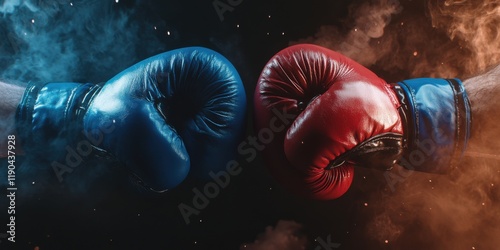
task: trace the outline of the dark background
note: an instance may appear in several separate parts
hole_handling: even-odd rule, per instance
[[[75,170],[68,182],[62,185],[53,184],[54,178],[43,169],[46,164],[38,162],[37,174],[24,174],[17,178],[26,185],[19,191],[16,227],[16,244],[1,238],[0,249],[122,249],[237,249],[246,245],[248,249],[279,249],[289,243],[309,249],[325,249],[315,239],[331,240],[338,249],[444,249],[461,245],[465,249],[491,249],[494,234],[483,234],[498,225],[478,209],[456,214],[482,217],[479,222],[470,223],[472,228],[456,231],[455,217],[446,218],[436,225],[426,219],[450,213],[440,201],[439,195],[453,192],[458,179],[419,173],[397,172],[399,189],[391,190],[383,172],[357,168],[352,188],[342,197],[331,201],[314,201],[293,196],[280,188],[269,175],[260,157],[250,162],[238,158],[243,170],[240,175],[231,177],[230,182],[199,214],[190,216],[191,223],[186,224],[177,206],[182,203],[192,206],[194,187],[202,191],[207,182],[188,179],[178,187],[160,195],[141,192],[128,183],[128,177],[117,169],[103,170],[104,174],[87,178],[85,172],[91,169],[107,169],[97,162],[92,162]],[[364,48],[378,56],[364,64],[388,81],[421,76],[449,76],[466,77],[479,72],[482,68],[468,68],[463,61],[474,59],[475,52],[472,46],[459,36],[452,39],[446,27],[446,18],[435,20],[428,8],[437,1],[369,1],[343,0],[283,1],[245,0],[223,13],[223,21],[219,17],[212,1],[106,1],[74,1],[75,9],[68,8],[69,1],[32,1],[40,9],[34,10],[21,5],[13,13],[4,12],[1,29],[5,38],[0,46],[5,78],[13,78],[26,82],[33,80],[68,80],[80,82],[102,82],[132,64],[162,51],[189,46],[204,46],[222,53],[236,66],[243,80],[248,98],[247,121],[247,136],[255,135],[252,125],[253,91],[261,70],[269,59],[281,49],[304,39],[321,45],[319,31],[323,27],[335,40],[351,42],[353,38],[348,35],[360,24],[361,16],[384,5],[398,4],[399,10],[383,14],[386,33],[380,37],[370,37]],[[498,211],[498,191],[492,188],[497,179],[479,179],[469,185],[486,184],[489,188],[485,200],[477,199],[477,205],[486,202],[490,210]],[[26,29],[39,39],[24,39],[19,28]],[[442,198],[457,206],[463,201],[452,195]],[[18,164],[26,169],[34,163],[19,157]],[[30,27],[31,18],[44,21],[44,26]],[[429,204],[437,207],[438,213],[429,215]],[[424,195],[436,189],[441,191],[430,198]],[[125,19],[125,24],[114,24],[115,19]],[[468,234],[474,228],[477,234]]]

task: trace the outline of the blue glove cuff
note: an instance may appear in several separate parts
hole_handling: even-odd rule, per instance
[[[46,83],[42,84],[34,83],[30,83],[26,89],[16,112],[16,123],[17,131],[23,144],[23,148],[30,153],[45,157],[60,153],[65,150],[59,150],[73,144],[76,140],[82,136],[82,119],[91,100],[100,89],[99,85],[91,84],[69,83]]]
[[[404,81],[397,83],[394,88],[400,99],[403,111],[402,118],[407,120],[405,128],[405,151],[400,163],[404,168],[420,171],[435,173],[447,173],[457,165],[466,148],[470,136],[471,118],[470,103],[463,85],[460,79],[419,78]]]

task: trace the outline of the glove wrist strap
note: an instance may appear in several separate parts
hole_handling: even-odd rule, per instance
[[[94,84],[66,83],[48,83],[42,84],[30,83],[26,89],[16,112],[16,123],[17,131],[24,146],[27,152],[33,151],[37,153],[54,155],[54,152],[61,151],[67,146],[73,144],[76,140],[82,136],[82,120],[90,103],[101,87]]]
[[[471,118],[470,104],[462,82],[457,79],[419,78],[399,82],[393,87],[400,101],[403,112],[402,119],[407,120],[404,128],[405,138],[407,142],[404,146],[404,156],[399,164],[406,168],[420,171],[438,173],[446,173],[457,165],[466,148],[468,140],[470,136]]]

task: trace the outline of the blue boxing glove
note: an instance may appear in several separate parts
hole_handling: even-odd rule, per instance
[[[465,150],[469,139],[472,119],[469,100],[462,82],[458,79],[420,78],[402,81],[392,85],[401,105],[399,109],[404,126],[403,155],[398,164],[408,169],[433,173],[446,173],[458,165],[459,161]]]
[[[80,157],[90,155],[102,156],[119,162],[146,187],[155,191],[164,191],[180,184],[190,172],[197,176],[208,176],[210,171],[217,171],[225,167],[226,163],[233,158],[240,138],[243,132],[246,103],[246,97],[241,79],[232,64],[221,55],[209,49],[198,47],[189,47],[166,52],[142,61],[120,73],[104,84],[57,83],[29,84],[16,113],[17,130],[26,153],[53,160],[62,159],[67,164],[51,163],[60,181],[67,167]]]

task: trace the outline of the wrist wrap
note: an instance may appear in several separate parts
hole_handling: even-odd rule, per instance
[[[16,127],[24,148],[28,152],[44,157],[51,156],[59,156],[64,153],[65,146],[73,146],[83,136],[82,131],[82,120],[88,106],[93,97],[98,93],[101,87],[94,84],[66,83],[47,83],[43,84],[33,83],[29,83],[18,106],[16,114]]]
[[[404,154],[399,164],[408,169],[434,173],[446,173],[457,165],[466,148],[470,136],[471,120],[470,104],[463,83],[458,79],[418,78],[403,81],[393,85],[394,90],[400,100],[402,110],[401,114],[403,121],[406,120],[404,130]]]

